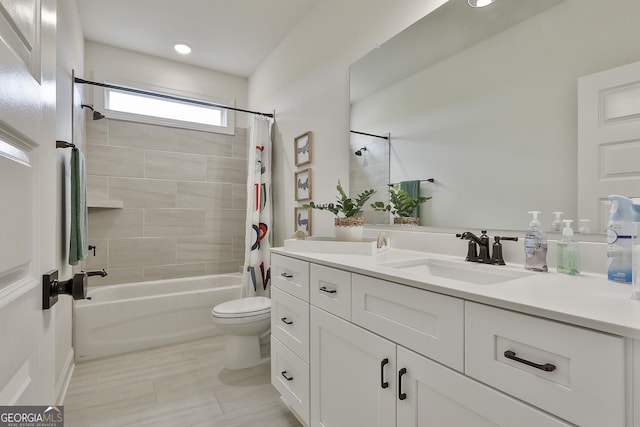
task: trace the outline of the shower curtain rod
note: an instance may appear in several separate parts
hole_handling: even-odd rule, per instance
[[[351,130],[349,131],[352,133],[374,137],[382,139],[389,140],[389,136],[384,136],[373,134],[362,132]]]
[[[168,95],[137,89],[130,88],[117,85],[96,82],[74,77],[74,83],[87,84],[107,88],[130,92],[150,96],[188,103],[205,106],[214,107],[235,111],[259,115],[267,117],[273,118],[275,114],[252,111],[209,102],[185,98],[177,96]]]

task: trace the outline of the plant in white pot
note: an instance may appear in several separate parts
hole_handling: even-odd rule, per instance
[[[372,189],[366,190],[353,199],[347,196],[343,189],[338,179],[337,189],[338,193],[336,203],[316,204],[312,201],[302,207],[330,211],[336,216],[335,220],[336,232],[336,240],[343,241],[362,241],[364,219],[360,214],[362,208],[376,190]]]
[[[394,224],[405,225],[419,225],[419,218],[414,216],[418,207],[423,203],[432,198],[430,197],[418,196],[417,199],[412,198],[407,192],[399,187],[399,185],[396,185],[389,189],[389,204],[379,201],[372,203],[371,206],[375,211],[384,212],[390,212],[394,217]]]

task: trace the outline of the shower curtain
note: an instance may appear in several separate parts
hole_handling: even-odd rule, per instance
[[[270,280],[270,243],[272,219],[271,176],[271,132],[273,124],[273,118],[254,115],[250,131],[247,188],[247,213],[246,222],[244,270],[241,293],[241,297],[264,295],[270,296],[269,284]]]

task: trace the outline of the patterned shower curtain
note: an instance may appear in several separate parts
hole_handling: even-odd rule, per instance
[[[245,258],[241,297],[262,295],[270,296],[270,243],[272,219],[271,176],[271,134],[273,119],[264,116],[254,115],[250,131],[247,191],[247,210],[245,244]]]

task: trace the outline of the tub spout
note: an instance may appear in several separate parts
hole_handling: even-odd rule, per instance
[[[103,270],[96,270],[84,272],[88,277],[95,276],[99,276],[104,277],[108,275],[108,274],[105,269],[101,269]]]

